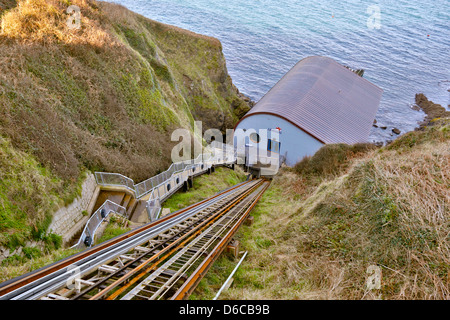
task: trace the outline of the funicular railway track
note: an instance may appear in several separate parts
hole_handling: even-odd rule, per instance
[[[259,179],[244,182],[215,195],[215,196],[173,213],[159,220],[134,230],[48,266],[0,285],[0,299],[21,300],[95,300],[104,299],[108,300],[121,299],[183,299],[188,297],[214,261],[223,250],[268,186],[269,182]]]

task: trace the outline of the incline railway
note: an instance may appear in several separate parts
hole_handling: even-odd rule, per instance
[[[153,222],[133,230],[67,258],[33,272],[0,284],[0,300],[113,300],[117,299],[130,300],[154,300],[187,299],[212,264],[226,247],[238,229],[247,218],[252,209],[269,185],[269,182],[262,179],[254,179],[239,184],[221,192],[210,198],[173,213]]]

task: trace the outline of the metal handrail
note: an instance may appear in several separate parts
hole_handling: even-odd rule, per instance
[[[231,157],[228,153],[224,161],[218,161],[213,154],[201,154],[195,159],[182,162],[185,165],[183,170],[178,170],[173,172],[170,178],[167,179],[153,188],[146,205],[146,208],[150,221],[158,220],[161,209],[161,204],[165,199],[169,195],[182,186],[184,182],[186,182],[188,178],[196,172],[207,171],[213,164],[224,163],[228,163],[235,161],[234,154]],[[171,188],[163,188],[166,186],[171,186]]]
[[[158,219],[161,212],[161,202],[165,200],[169,195],[173,193],[183,185],[192,174],[195,170],[192,168],[203,165],[202,163],[196,164],[186,164],[182,170],[177,171],[173,172],[172,176],[168,179],[164,181],[157,186],[153,189],[146,204],[146,208],[150,221],[153,221]],[[168,185],[172,186],[169,188],[167,188]]]
[[[119,186],[124,187],[128,189],[134,193],[135,191],[135,187],[134,189],[135,184],[133,180],[121,174],[115,173],[99,172],[95,172],[95,175],[96,181],[98,185],[109,186]]]
[[[200,166],[207,167],[205,170],[209,169],[212,165],[233,163],[236,159],[234,151],[231,156],[229,146],[222,144],[222,148],[214,147],[216,151],[212,150],[206,153],[201,153],[194,159],[186,160],[174,163],[165,171],[158,174],[135,185],[133,180],[120,174],[114,173],[95,172],[97,184],[105,186],[109,186],[124,187],[133,192],[137,200],[159,188],[163,184],[169,183],[173,176],[177,174]],[[217,152],[218,149],[223,151],[221,152]],[[221,144],[215,143],[216,146]],[[186,177],[183,182],[187,179]]]
[[[216,159],[217,155],[213,155],[213,152],[209,153],[209,158],[205,159],[205,154],[203,153],[198,155],[197,158],[173,163],[171,165],[167,170],[155,176],[136,184],[135,184],[133,180],[121,174],[115,173],[95,172],[96,181],[98,185],[109,186],[124,187],[133,192],[136,198],[138,199],[146,195],[159,185],[170,179],[173,174],[183,170],[187,167],[192,167],[200,163],[209,165],[223,163],[229,163],[235,160],[235,156],[233,152],[233,159],[229,160],[227,155],[226,161],[223,161],[223,155],[226,151],[229,155],[228,148],[224,143],[222,148],[214,148],[223,150],[221,154],[218,154],[220,159]]]
[[[150,194],[146,204],[146,209],[151,221],[157,220],[161,211],[161,203],[169,196],[181,187],[192,175],[209,170],[213,165],[234,163],[236,160],[236,152],[230,155],[229,149],[221,147],[222,152],[201,153],[194,159],[187,160],[174,163],[165,171],[157,175],[135,185],[133,180],[121,174],[113,173],[95,172],[96,181],[98,185],[120,187],[124,187],[134,193],[137,200],[145,195]],[[123,207],[107,199],[99,209],[91,216],[86,225],[78,242],[70,248],[79,248],[84,244],[87,248],[92,245],[96,231],[100,225],[112,211],[113,212],[126,216],[126,208]]]
[[[78,242],[70,248],[80,248],[82,243],[87,247],[91,246],[94,240],[95,233],[100,225],[109,215],[112,212],[119,214],[126,217],[126,209],[123,207],[107,199],[95,212],[89,219],[82,233]]]
[[[169,169],[161,173],[142,182],[134,185],[136,198],[140,198],[147,194],[156,187],[170,179],[176,172],[182,171],[189,166],[193,166],[195,162],[200,156],[193,160],[188,160],[175,163],[172,164]]]

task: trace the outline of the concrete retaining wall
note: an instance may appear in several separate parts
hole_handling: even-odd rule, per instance
[[[71,204],[66,207],[60,208],[58,211],[54,213],[52,222],[48,228],[48,232],[57,234],[63,236],[63,244],[67,244],[73,236],[83,228],[91,214],[100,189],[97,185],[94,174],[89,174],[83,183],[81,196],[75,199]]]

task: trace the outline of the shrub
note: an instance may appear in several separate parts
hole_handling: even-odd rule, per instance
[[[336,176],[346,170],[351,162],[351,159],[376,148],[375,144],[365,143],[359,143],[354,145],[340,144],[327,144],[320,149],[312,156],[308,156],[304,158],[294,166],[294,170],[299,174],[306,176],[317,176],[325,178],[332,176]]]
[[[37,258],[41,256],[42,255],[41,251],[37,248],[33,247],[25,247],[24,249],[23,247],[23,252],[26,258],[31,259]]]

